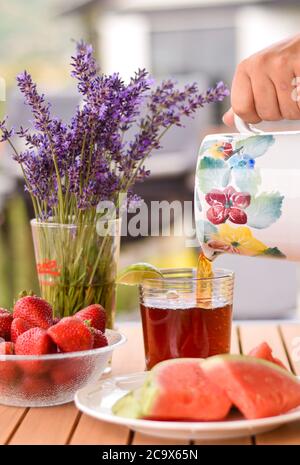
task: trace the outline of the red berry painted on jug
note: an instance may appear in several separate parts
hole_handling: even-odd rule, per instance
[[[220,205],[215,205],[208,209],[207,213],[207,217],[210,222],[216,225],[224,223],[228,218],[229,216],[228,211],[224,206],[219,204]]]
[[[246,213],[242,210],[238,208],[231,208],[228,217],[230,221],[236,224],[241,224],[239,225],[246,224],[247,222],[247,217]]]
[[[53,314],[51,305],[43,299],[39,297],[35,296],[25,296],[18,300],[14,306],[13,315],[14,318],[21,318],[28,322],[32,327],[39,327],[44,329],[48,329],[52,325],[53,321],[52,313]]]
[[[207,211],[207,217],[210,222],[216,225],[224,223],[228,220],[236,224],[247,224],[247,215],[244,210],[250,205],[251,197],[249,193],[236,191],[232,186],[228,186],[222,191],[218,189],[214,189],[206,194],[205,198],[210,207]]]
[[[225,158],[229,158],[232,154],[233,152],[233,148],[232,144],[228,142],[224,142],[222,148],[223,148],[223,152],[225,156]]]

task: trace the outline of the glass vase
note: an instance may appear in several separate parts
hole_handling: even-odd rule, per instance
[[[70,316],[87,306],[95,303],[100,304],[105,308],[107,316],[107,328],[114,328],[116,285],[116,278],[120,245],[120,219],[99,221],[95,224],[62,224],[49,221],[43,222],[33,219],[31,223],[38,276],[41,294],[52,306],[56,317]]]

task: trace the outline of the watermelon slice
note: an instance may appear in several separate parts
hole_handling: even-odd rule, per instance
[[[141,409],[140,401],[141,393],[141,388],[131,391],[120,399],[113,405],[112,410],[113,413],[119,416],[127,418],[139,418],[142,416]]]
[[[249,356],[229,355],[218,355],[205,360],[200,365],[211,382],[223,388],[232,402],[242,413],[248,419],[253,419],[273,416],[282,414],[300,405],[300,382],[293,374],[273,363]]]
[[[147,377],[143,386],[138,393],[130,393],[118,401],[113,407],[113,412],[117,415],[139,418],[145,418],[153,420],[176,421],[216,421],[224,419],[228,413],[232,404],[228,397],[223,390],[208,379],[201,368],[201,360],[193,358],[191,359],[175,359],[162,362],[156,365],[151,371]]]
[[[283,364],[281,360],[273,356],[271,347],[265,342],[263,342],[257,346],[250,351],[248,355],[251,356],[269,361],[276,364],[285,369],[287,369],[285,365]]]

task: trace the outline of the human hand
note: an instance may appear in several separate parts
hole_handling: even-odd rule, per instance
[[[255,54],[244,60],[238,65],[233,79],[231,93],[231,108],[224,114],[223,119],[224,123],[229,126],[234,126],[234,113],[241,117],[246,123],[258,123],[262,121],[278,121],[283,119],[290,120],[300,120],[300,94],[298,98],[296,85],[300,83],[296,79],[300,74],[300,34],[293,37],[275,44]]]

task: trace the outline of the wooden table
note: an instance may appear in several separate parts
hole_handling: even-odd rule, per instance
[[[32,445],[43,444],[84,444],[88,445],[107,444],[135,444],[157,445],[192,444],[190,442],[167,440],[150,437],[139,433],[135,433],[124,427],[101,422],[80,413],[72,403],[49,408],[20,408],[0,406],[0,444],[28,444]],[[295,343],[300,348],[300,335],[300,323],[257,323],[238,323],[233,327],[232,348],[233,353],[246,353],[253,347],[263,341],[267,341],[272,347],[276,356],[280,359],[296,373],[300,376],[300,361],[293,360],[292,353]],[[128,337],[128,343],[115,352],[113,360],[113,375],[140,371],[144,369],[144,355],[141,326],[137,324],[122,324],[119,329]],[[259,444],[269,445],[274,444],[287,444],[291,445],[300,444],[300,421],[280,428],[274,431],[256,436],[233,440],[219,441],[215,444],[240,444],[244,445]],[[300,349],[298,355],[300,359]]]

